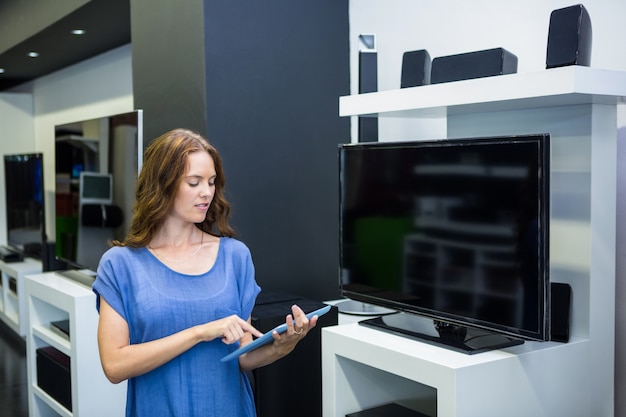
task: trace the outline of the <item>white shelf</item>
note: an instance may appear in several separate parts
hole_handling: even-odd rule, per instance
[[[622,101],[626,94],[626,72],[603,70],[579,66],[570,66],[529,73],[520,73],[437,84],[348,96],[339,97],[339,116],[417,117],[446,116],[444,115],[563,106],[581,104],[615,104]]]
[[[71,356],[72,351],[72,347],[69,341],[63,339],[59,337],[50,330],[46,328],[39,325],[32,325],[32,335],[40,339],[47,344],[54,347],[66,355]]]
[[[43,416],[69,416],[124,415],[126,400],[126,383],[112,384],[105,378],[99,359],[97,339],[98,314],[96,308],[96,298],[91,288],[73,281],[53,272],[26,276],[25,283],[28,316],[27,347],[29,414],[34,417]],[[37,368],[36,363],[37,349],[50,346],[70,357],[70,367],[72,411],[68,410],[37,385]],[[50,322],[67,319],[70,323],[70,340],[65,339],[50,329]]]
[[[431,416],[446,417],[459,417],[521,415],[543,416],[570,415],[588,415],[587,390],[577,382],[588,377],[585,367],[572,366],[571,362],[589,353],[588,340],[574,340],[567,344],[528,342],[521,346],[473,355],[467,355],[369,328],[354,323],[322,328],[323,413],[324,417],[341,416],[389,402],[397,402]],[[549,360],[553,371],[547,375],[528,371],[543,360]],[[554,393],[562,389],[568,392],[567,402]]]
[[[524,348],[484,353],[472,357],[370,329],[343,326],[322,329],[324,417],[334,417],[405,397],[413,401],[426,401],[425,413],[442,417],[520,415],[550,417],[556,415],[596,416],[609,417],[613,415],[614,393],[616,244],[616,190],[623,185],[618,177],[617,143],[619,130],[618,105],[626,104],[626,72],[571,66],[531,73],[513,74],[343,97],[339,99],[339,116],[379,116],[385,130],[384,140],[417,140],[424,138],[480,137],[534,133],[549,133],[551,137],[550,183],[550,277],[555,282],[565,282],[572,286],[571,342],[561,345],[525,343]]]
[[[51,396],[36,385],[32,387],[33,395],[37,398],[33,398],[33,400],[39,402],[46,407],[53,411],[60,416],[65,417],[72,417],[73,413],[68,410]],[[40,414],[47,415],[50,413],[45,412]],[[37,406],[38,410],[42,407]]]
[[[37,260],[29,258],[25,258],[23,262],[13,262],[7,263],[0,260],[1,285],[0,283],[0,319],[12,329],[16,333],[22,337],[26,336],[27,323],[25,317],[25,313],[26,304],[23,287],[24,283],[24,278],[27,274],[38,273],[42,270],[41,262]],[[9,282],[12,278],[15,279],[16,290],[11,289]]]

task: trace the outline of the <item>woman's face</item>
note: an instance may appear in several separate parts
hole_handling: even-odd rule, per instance
[[[189,154],[187,161],[187,169],[180,184],[175,200],[172,215],[180,220],[189,222],[198,223],[204,221],[215,192],[215,183],[216,173],[213,159],[206,151],[198,151]]]

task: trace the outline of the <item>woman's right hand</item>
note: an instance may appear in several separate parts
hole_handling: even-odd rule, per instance
[[[250,322],[242,319],[236,315],[232,315],[227,317],[210,322],[206,324],[208,332],[206,341],[208,341],[220,338],[224,344],[231,344],[241,340],[247,332],[257,337],[264,335],[260,331],[253,327]]]

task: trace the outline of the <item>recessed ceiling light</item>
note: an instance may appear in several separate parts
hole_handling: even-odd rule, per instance
[[[32,58],[35,58],[39,56],[39,53],[34,51],[32,51],[28,53],[28,56]]]
[[[81,29],[75,29],[71,31],[71,34],[76,35],[81,35],[85,34],[85,30]]]

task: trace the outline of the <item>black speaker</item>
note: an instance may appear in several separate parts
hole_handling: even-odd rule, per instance
[[[592,35],[591,21],[588,12],[582,4],[576,5],[552,11],[550,18],[548,37],[546,63],[546,68],[552,68],[571,65],[589,66],[591,61]]]
[[[322,413],[321,327],[338,324],[338,309],[333,306],[330,312],[320,317],[317,324],[289,355],[267,366],[252,371],[252,381],[257,412],[258,417],[291,417],[295,414],[308,417],[321,417]],[[323,303],[287,294],[264,292],[259,295],[251,316],[253,326],[262,332],[266,332],[285,322],[285,316],[291,313],[291,305],[296,304],[307,313],[325,306]]]
[[[495,49],[484,50],[434,58],[432,62],[431,79],[432,84],[449,82],[470,79],[516,73],[518,60],[516,56],[510,52],[502,48],[493,48]]]
[[[378,117],[358,117],[358,143],[369,142],[378,142]]]
[[[570,327],[571,307],[572,291],[570,285],[565,283],[555,283],[551,283],[550,316],[550,320],[551,328],[550,332],[552,341],[563,342],[568,342],[570,335]]]
[[[377,91],[377,53],[375,52],[359,51],[359,93],[368,93]]]
[[[359,51],[359,93],[369,93],[377,91],[377,52]],[[377,117],[358,117],[358,142],[378,142],[378,121]]]
[[[401,88],[405,88],[426,85],[430,83],[431,75],[431,58],[427,50],[416,50],[403,53],[401,76]]]

